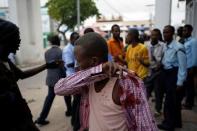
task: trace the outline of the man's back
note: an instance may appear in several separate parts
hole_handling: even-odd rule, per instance
[[[64,47],[63,51],[62,58],[64,62],[64,66],[66,69],[66,75],[68,76],[74,73],[75,71],[74,67],[75,65],[74,49],[74,46],[70,43],[69,43]]]
[[[195,38],[191,37],[190,37],[186,39],[184,45],[186,50],[187,62],[187,68],[190,68],[194,66],[197,66],[197,52],[196,54],[197,46],[197,40]]]
[[[55,68],[53,69],[48,69],[47,72],[46,84],[49,86],[54,86],[57,81],[63,76],[63,68]],[[62,60],[62,53],[61,49],[57,46],[53,46],[53,47],[46,51],[45,54],[45,59],[46,63],[48,63],[52,62],[56,60]]]

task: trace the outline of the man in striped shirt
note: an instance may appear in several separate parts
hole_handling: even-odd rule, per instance
[[[72,94],[81,93],[82,95],[80,110],[81,128],[80,130],[95,130],[99,131],[104,130],[118,130],[141,131],[157,131],[156,125],[149,108],[144,90],[142,81],[137,77],[131,73],[125,72],[120,71],[119,75],[116,75],[116,70],[121,68],[116,64],[106,63],[108,59],[108,52],[107,45],[104,39],[99,35],[95,33],[88,33],[77,40],[76,45],[74,50],[76,58],[81,69],[82,70],[70,76],[60,80],[55,87],[55,93],[58,95],[68,95]],[[94,96],[98,96],[103,100],[97,101],[100,105],[101,103],[100,107],[91,100],[96,97]],[[111,90],[111,94],[107,94],[103,91],[110,91],[110,83],[114,84]],[[92,123],[98,123],[94,129]],[[112,104],[115,108],[109,108]],[[95,108],[93,109],[94,106],[98,106],[99,109]],[[118,124],[118,120],[122,122]],[[104,110],[98,110],[100,109],[106,109]],[[115,78],[115,81],[112,79]],[[102,120],[104,121],[97,121]]]

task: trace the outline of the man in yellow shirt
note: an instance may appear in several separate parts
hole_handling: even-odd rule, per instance
[[[127,41],[129,45],[127,49],[126,56],[126,61],[129,69],[135,72],[140,78],[144,80],[148,75],[149,58],[148,54],[148,50],[145,45],[139,42],[139,33],[137,29],[130,29],[127,35]]]

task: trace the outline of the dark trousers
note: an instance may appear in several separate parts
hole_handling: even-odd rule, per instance
[[[46,119],[48,115],[52,105],[54,98],[55,98],[54,87],[48,87],[48,95],[46,96],[42,111],[40,114],[40,118],[39,116],[38,121],[42,121]],[[71,111],[71,96],[64,96],[64,99],[67,106],[67,110],[70,111]]]
[[[162,76],[164,81],[164,87],[166,95],[164,105],[164,120],[162,124],[163,124],[167,127],[173,129],[177,126],[182,126],[181,109],[181,103],[182,95],[182,91],[178,91],[176,90],[177,86],[176,84],[177,80],[177,76],[178,70],[177,68],[172,68],[174,69],[165,70],[162,72]]]
[[[72,114],[71,123],[73,126],[73,131],[78,131],[80,128],[80,117],[79,119],[80,113],[80,105],[81,95],[77,94],[79,95],[74,95],[74,98],[72,106]]]
[[[145,81],[144,81],[147,92],[147,96],[148,98],[151,97],[152,91],[154,91],[155,95],[155,108],[157,112],[160,112],[162,108],[163,101],[164,91],[164,84],[161,82],[163,82],[161,74],[161,71],[154,71],[153,69],[151,76],[146,78]]]
[[[188,73],[187,78],[185,84],[185,92],[186,98],[185,105],[189,107],[193,107],[194,105],[195,94],[194,79],[194,72],[189,71],[192,69],[188,69]]]
[[[155,98],[156,102],[155,100],[155,108],[157,112],[160,112],[162,109],[163,100],[164,94],[164,86],[161,74],[162,73],[158,74],[159,75],[155,78],[154,83]]]

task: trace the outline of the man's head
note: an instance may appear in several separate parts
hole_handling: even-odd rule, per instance
[[[117,40],[119,40],[120,36],[120,29],[119,25],[115,24],[111,27],[111,33],[113,34],[113,38]]]
[[[70,36],[70,40],[71,44],[73,44],[74,46],[74,44],[79,37],[79,34],[77,32],[73,32]]]
[[[164,27],[163,32],[164,40],[168,43],[172,41],[173,40],[173,36],[175,32],[175,30],[173,26],[169,25],[168,25]]]
[[[14,24],[8,21],[7,21],[0,19],[0,58],[3,59],[7,59],[7,58],[9,54],[10,53],[14,53],[14,55],[19,48],[21,39],[20,38],[19,28]]]
[[[181,25],[177,30],[177,36],[182,37],[183,35],[183,27]]]
[[[74,53],[78,63],[80,67],[80,69],[87,69],[87,68],[95,66],[100,64],[104,62],[107,62],[108,58],[108,49],[106,41],[98,34],[93,32],[89,33],[88,33],[81,37],[76,41],[75,46]]]
[[[50,36],[48,39],[48,41],[52,44],[50,45],[55,45],[60,46],[60,37],[59,39],[58,35],[52,35],[54,36]]]
[[[91,28],[87,28],[84,30],[84,34],[91,33],[89,32],[93,32],[95,31]]]
[[[156,44],[159,42],[157,41],[162,41],[162,37],[161,33],[159,29],[156,28],[152,30],[151,33],[151,42]]]
[[[192,34],[193,29],[192,25],[186,24],[183,28],[183,37],[186,38],[190,37]]]
[[[127,43],[131,44],[134,43],[139,42],[139,33],[137,29],[130,29],[128,32],[126,39]]]

